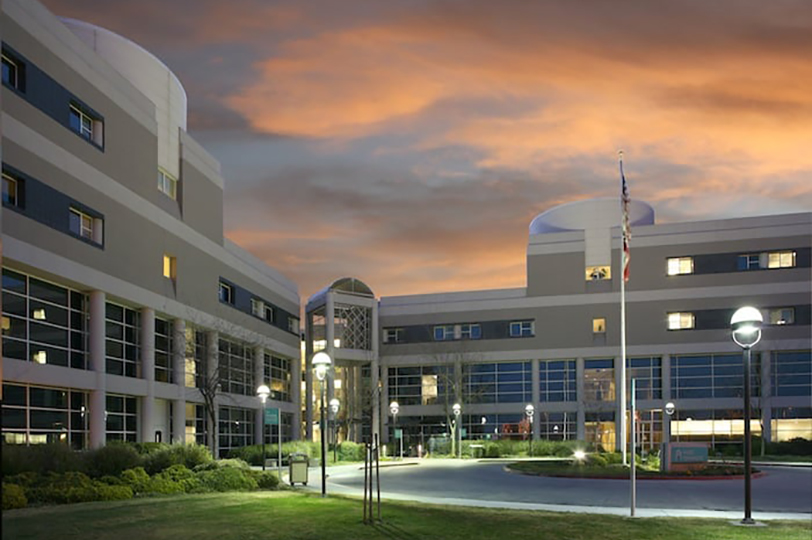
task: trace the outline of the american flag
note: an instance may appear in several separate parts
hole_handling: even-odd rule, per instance
[[[629,243],[631,236],[629,216],[629,205],[630,199],[627,184],[623,170],[622,152],[619,162],[622,185],[621,199],[622,217],[622,232],[623,254],[623,280],[627,282],[629,279],[630,248]]]

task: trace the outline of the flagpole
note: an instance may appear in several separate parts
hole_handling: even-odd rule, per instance
[[[626,417],[627,413],[626,396],[626,307],[625,292],[626,270],[626,251],[625,247],[626,238],[625,215],[626,209],[624,200],[622,200],[621,231],[621,270],[620,274],[621,294],[621,348],[620,387],[620,399],[621,403],[620,412],[620,435],[622,458],[623,465],[627,466],[627,428]],[[619,164],[622,182],[625,185],[625,180],[623,172],[623,153],[621,149],[619,152]]]

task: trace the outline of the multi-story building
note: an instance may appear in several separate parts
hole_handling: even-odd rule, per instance
[[[448,434],[455,420],[451,408],[455,401],[461,405],[461,421],[467,438],[533,437],[544,439],[580,439],[611,449],[619,445],[621,368],[620,207],[618,199],[597,199],[562,205],[538,215],[530,225],[527,258],[527,284],[524,288],[387,297],[371,303],[372,291],[351,280],[340,280],[311,300],[305,312],[314,329],[308,335],[311,351],[324,347],[337,359],[338,394],[348,402],[372,398],[382,410],[383,437],[391,436],[394,418],[386,414],[389,402],[398,401],[397,428],[403,428],[406,446],[425,445],[430,436]],[[812,376],[810,306],[812,291],[812,213],[655,225],[653,208],[634,200],[629,207],[632,231],[630,278],[626,285],[627,380],[636,379],[639,441],[651,449],[666,437],[681,441],[700,440],[717,444],[741,439],[743,431],[743,351],[731,340],[730,317],[736,309],[748,304],[762,309],[765,325],[753,359],[754,415],[753,432],[773,441],[812,436]],[[373,341],[346,349],[342,336],[356,334],[361,327],[368,328]],[[349,317],[355,296],[370,305],[366,317]],[[670,418],[663,413],[665,403],[671,401],[677,409]],[[353,383],[360,372],[369,374],[369,385]],[[535,411],[531,428],[524,410],[529,403]],[[349,421],[356,424],[364,420],[357,412]],[[380,385],[372,371],[380,364]]]
[[[196,442],[216,444],[221,455],[234,447],[259,442],[263,430],[256,387],[264,382],[272,389],[269,406],[279,408],[284,439],[299,438],[299,298],[296,285],[223,237],[223,181],[219,164],[186,131],[186,93],[175,75],[153,55],[125,38],[83,22],[59,19],[34,0],[5,0],[2,5],[2,190],[3,440],[15,443],[66,441],[78,448],[95,447],[111,440]]]

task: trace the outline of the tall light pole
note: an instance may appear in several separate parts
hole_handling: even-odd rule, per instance
[[[322,497],[326,497],[326,449],[325,426],[325,411],[326,407],[325,402],[325,380],[329,370],[332,365],[332,358],[326,353],[322,351],[315,354],[312,359],[312,365],[317,377],[321,384],[320,403],[320,425],[321,447],[321,462],[322,476],[321,481],[322,493]]]
[[[262,470],[265,471],[266,467],[266,447],[265,424],[265,417],[264,417],[267,399],[271,393],[269,387],[263,383],[257,389],[257,394],[261,401],[263,414],[262,415],[262,422],[261,427],[263,452],[262,465]],[[281,446],[281,439],[279,443]]]
[[[525,408],[525,413],[528,419],[529,424],[530,428],[529,439],[529,454],[531,458],[533,454],[533,441],[534,431],[533,426],[535,409],[533,404],[527,404]]]
[[[455,438],[458,438],[459,443],[457,450],[459,458],[461,459],[461,426],[460,424],[461,406],[459,403],[455,403],[452,407],[453,414],[455,415]]]
[[[397,401],[392,401],[390,404],[390,412],[393,417],[393,433],[397,439],[397,416],[399,412],[399,405]],[[399,456],[402,461],[402,431],[399,440]]]
[[[337,416],[340,406],[340,402],[338,398],[334,398],[329,401],[329,406],[331,414],[333,426],[333,442],[334,460],[334,464],[337,460]]]
[[[744,438],[745,482],[745,501],[744,518],[741,523],[750,525],[755,523],[751,516],[751,460],[752,456],[751,439],[751,395],[750,380],[751,348],[761,340],[761,328],[763,321],[762,313],[756,308],[748,306],[738,309],[731,318],[732,340],[743,349],[744,375]]]

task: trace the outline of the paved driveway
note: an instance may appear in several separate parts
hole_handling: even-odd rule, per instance
[[[384,497],[415,499],[465,499],[477,502],[515,503],[518,508],[526,503],[540,505],[562,505],[583,507],[629,509],[629,481],[534,477],[507,472],[502,463],[448,460],[425,460],[413,465],[381,467],[381,490]],[[637,506],[641,509],[662,509],[693,510],[696,515],[704,515],[702,511],[727,511],[738,512],[743,509],[743,479],[725,479],[721,480],[637,480]],[[762,467],[766,474],[752,480],[754,513],[807,513],[812,520],[812,468]],[[363,470],[356,465],[328,469],[328,490],[361,495],[363,488]],[[320,471],[312,470],[311,486],[318,488]]]

